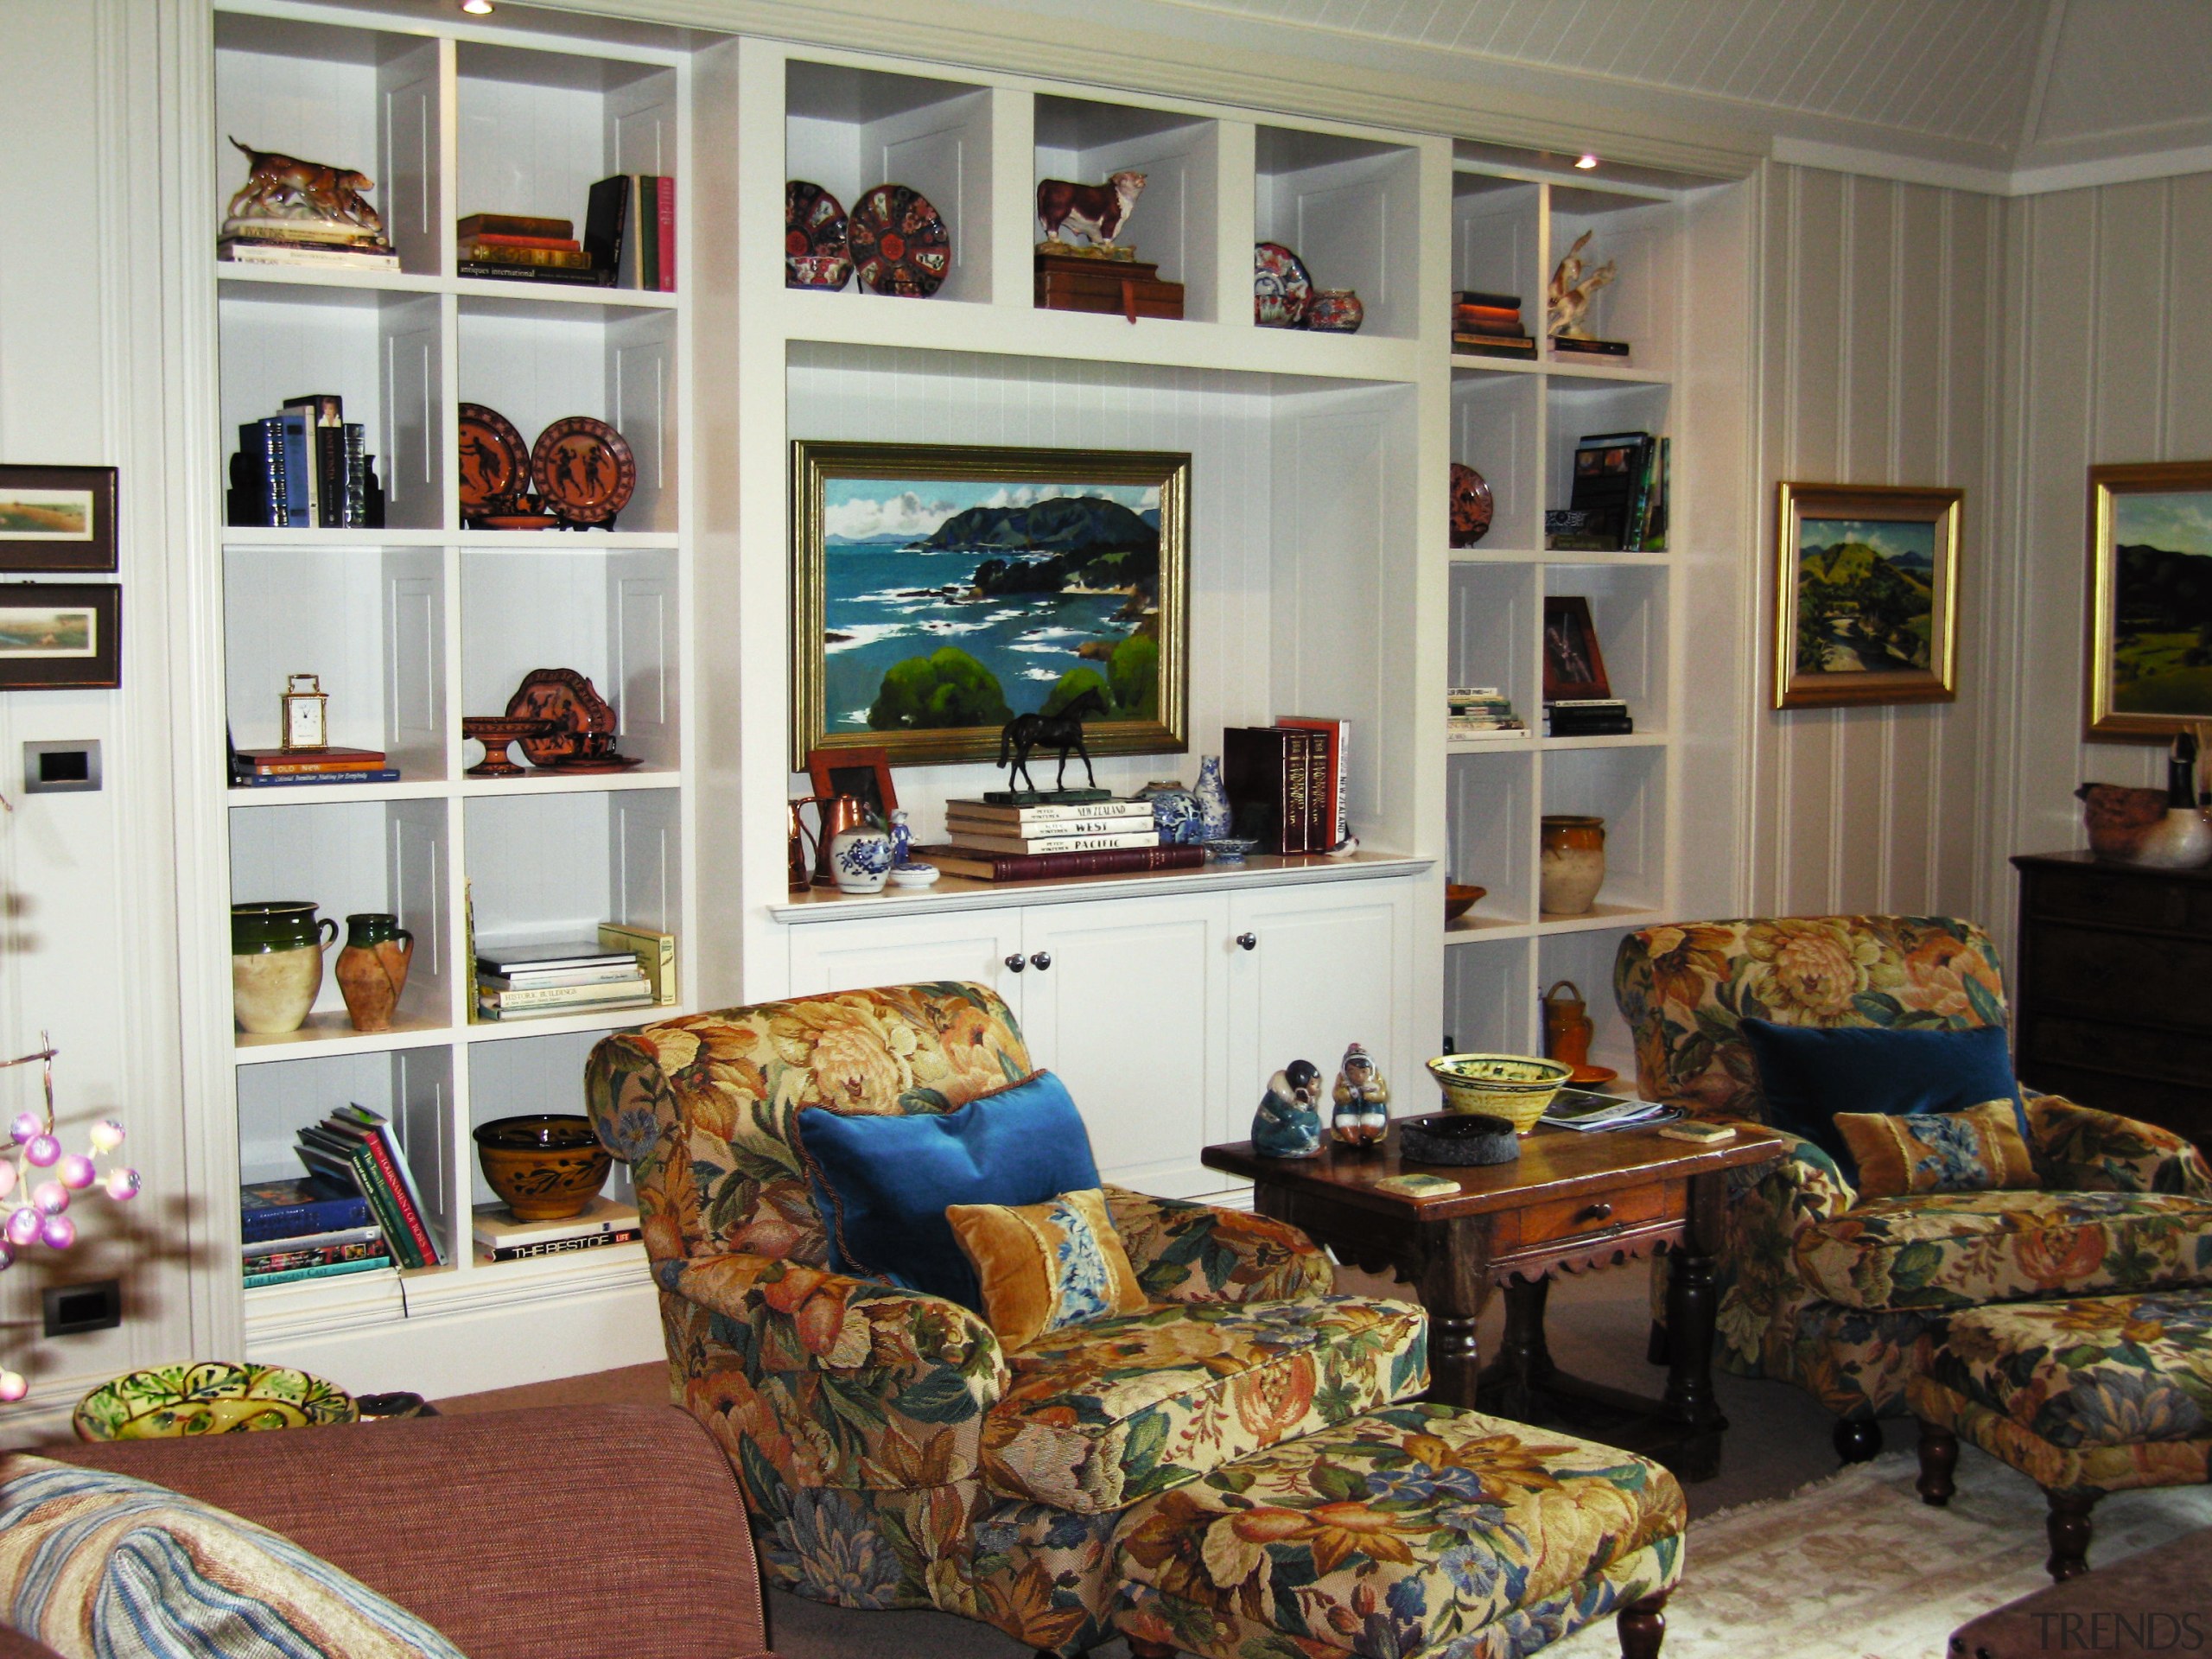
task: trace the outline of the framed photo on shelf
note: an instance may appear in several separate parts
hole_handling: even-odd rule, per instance
[[[1955,488],[1779,483],[1774,594],[1774,709],[1951,701],[1956,695],[1956,594],[1964,491]]]
[[[2093,467],[2089,470],[2089,634],[2088,648],[2088,732],[2092,737],[2166,739],[2212,716],[2212,461]]]
[[[1020,713],[1053,713],[1087,690],[1096,690],[1108,710],[1084,723],[1092,753],[1142,753],[1185,750],[1189,643],[1188,563],[1191,457],[1186,454],[798,441],[791,453],[793,550],[793,766],[809,766],[817,750],[868,750],[902,765],[998,760],[1002,727]]]
[[[0,572],[114,572],[118,569],[116,530],[117,470],[110,467],[48,467],[0,465]]]
[[[120,587],[115,584],[23,583],[0,584],[0,690],[54,689],[115,689],[120,687]]]
[[[898,805],[888,753],[882,748],[814,749],[808,753],[805,766],[815,797],[827,798],[849,795],[874,811],[886,826]]]
[[[1597,632],[1586,597],[1547,594],[1544,602],[1543,699],[1546,702],[1610,698],[1611,695]]]

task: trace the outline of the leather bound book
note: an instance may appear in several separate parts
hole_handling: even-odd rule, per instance
[[[1224,734],[1223,759],[1224,782],[1231,807],[1234,834],[1255,839],[1262,850],[1280,854],[1305,851],[1302,838],[1294,843],[1288,836],[1303,830],[1294,830],[1288,817],[1294,741],[1302,735],[1281,728],[1228,728]]]
[[[935,865],[945,874],[988,881],[1054,880],[1096,875],[1140,874],[1195,868],[1204,863],[1204,847],[1192,843],[1035,855],[980,853],[953,846],[916,847],[914,855]]]

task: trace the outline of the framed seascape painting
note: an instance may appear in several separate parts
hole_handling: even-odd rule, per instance
[[[1956,489],[1783,483],[1778,485],[1773,704],[1776,709],[1954,700],[1956,694],[1957,588],[1963,492]]]
[[[2212,717],[2212,461],[2094,467],[2090,469],[2089,537],[2090,569],[2088,725],[2091,736],[2164,738]]]
[[[117,471],[111,467],[42,467],[0,465],[0,572],[114,572],[118,568],[116,527]]]
[[[119,629],[120,588],[113,584],[62,584],[16,583],[0,585],[0,690],[70,688],[113,689],[120,686]]]
[[[802,442],[793,444],[794,630],[792,766],[801,770],[810,751],[842,748],[880,750],[895,765],[1000,760],[1001,727],[1020,713],[1056,714],[1089,692],[1084,738],[1093,753],[1179,751],[1187,747],[1189,456],[1184,454]]]

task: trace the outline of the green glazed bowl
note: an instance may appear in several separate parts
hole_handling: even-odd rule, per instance
[[[127,1374],[94,1389],[78,1403],[71,1420],[77,1437],[85,1441],[159,1439],[354,1422],[359,1414],[351,1396],[324,1379],[283,1367],[223,1362],[199,1362],[153,1367]]]

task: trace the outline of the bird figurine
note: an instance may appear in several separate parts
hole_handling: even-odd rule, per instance
[[[1334,1140],[1354,1148],[1378,1146],[1388,1130],[1388,1084],[1372,1058],[1360,1044],[1354,1042],[1346,1050],[1332,1093],[1335,1109],[1331,1127]]]
[[[1256,1152],[1263,1156],[1287,1159],[1311,1158],[1322,1149],[1322,1124],[1316,1107],[1321,1087],[1320,1072],[1311,1062],[1296,1059],[1273,1075],[1253,1121],[1252,1139]]]
[[[1550,281],[1548,296],[1548,334],[1582,338],[1581,321],[1594,294],[1614,280],[1618,266],[1612,260],[1585,274],[1586,266],[1582,256],[1594,232],[1586,231],[1561,258]]]

